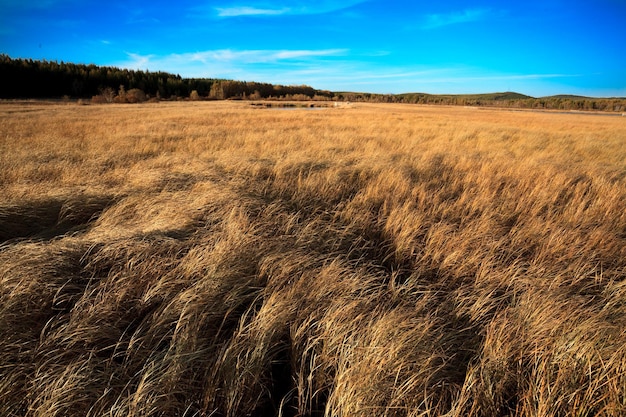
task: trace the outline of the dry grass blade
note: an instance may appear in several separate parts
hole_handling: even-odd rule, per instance
[[[0,320],[0,414],[8,416],[514,416],[626,415],[626,126],[622,118],[438,107],[360,104],[348,109],[278,111],[249,108],[238,102],[165,103],[139,106],[30,106],[30,112],[15,104],[0,103]]]

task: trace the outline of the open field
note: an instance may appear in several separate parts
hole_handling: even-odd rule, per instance
[[[5,416],[565,416],[626,416],[626,118],[406,105],[355,104],[352,108],[278,110],[253,108],[248,103],[220,101],[131,105],[20,105],[0,102],[0,415]]]

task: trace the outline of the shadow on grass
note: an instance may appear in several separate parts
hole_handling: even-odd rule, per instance
[[[111,196],[99,196],[81,195],[64,199],[46,199],[25,201],[20,204],[7,206],[0,206],[0,242],[5,242],[16,239],[24,239],[49,240],[63,235],[85,231],[102,213],[106,209],[115,203],[118,198]]]

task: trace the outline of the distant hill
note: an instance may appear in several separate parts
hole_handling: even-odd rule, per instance
[[[552,99],[571,100],[626,100],[626,97],[606,97],[602,98],[586,96],[574,95],[568,95],[563,94],[559,95],[555,95],[542,97],[540,98],[546,100]]]
[[[585,96],[573,95],[554,95],[550,96],[540,97],[543,99],[556,99],[575,100],[580,100],[593,99],[595,98]]]
[[[484,100],[491,101],[510,100],[533,99],[534,97],[515,92],[497,92],[493,93],[471,94],[442,95],[438,96],[448,97],[463,98],[475,100]]]
[[[472,94],[439,94],[417,93],[406,93],[394,95],[397,97],[408,99],[422,98],[428,101],[437,100],[437,99],[449,101],[455,100],[456,101],[470,101],[491,102],[500,101],[519,100],[534,99],[534,97],[515,92],[496,92],[492,93]]]
[[[453,95],[441,94],[437,95],[424,93],[406,93],[389,97],[385,96],[383,101],[392,101],[408,103],[474,106],[516,108],[563,110],[567,111],[572,110],[622,112],[626,111],[626,98],[595,98],[572,95],[558,95],[537,98],[515,92],[496,92],[483,94],[465,94]]]
[[[529,99],[533,99],[534,97],[515,92],[495,92],[497,93],[492,93],[472,95],[464,95],[468,97],[481,99],[488,100],[493,100],[497,101],[504,100],[514,100]]]

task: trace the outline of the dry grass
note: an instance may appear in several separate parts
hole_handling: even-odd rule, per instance
[[[587,416],[626,415],[626,119],[616,117],[392,105],[359,105],[346,109],[280,111],[248,108],[244,103],[198,102],[129,106],[0,105],[0,391],[0,416]]]

